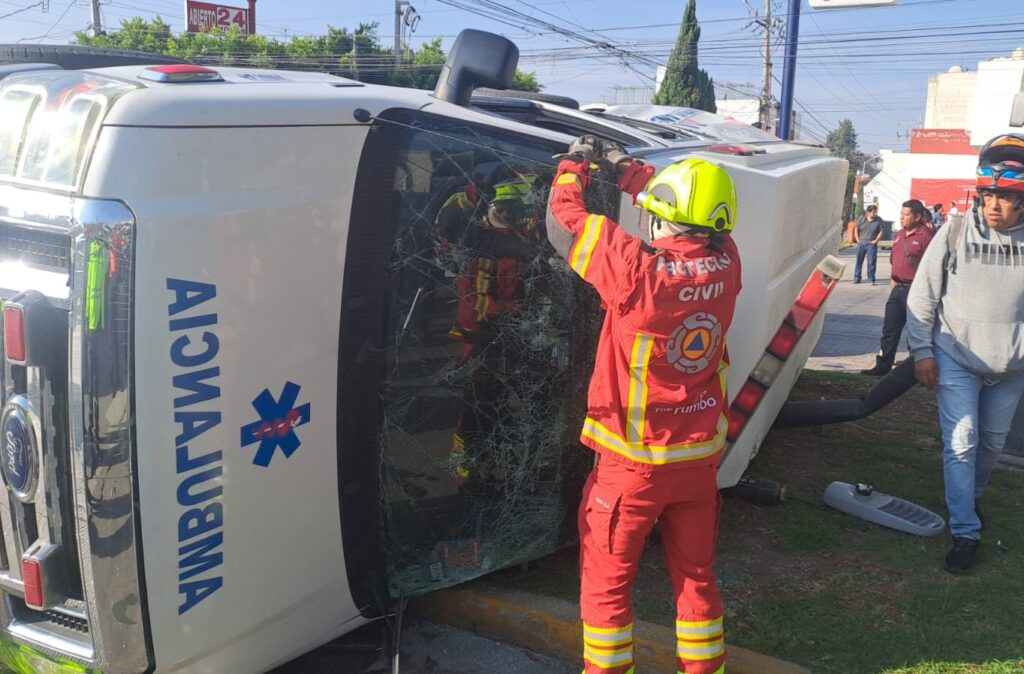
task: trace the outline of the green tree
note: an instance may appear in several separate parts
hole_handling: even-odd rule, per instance
[[[121,21],[121,29],[95,37],[83,32],[76,33],[77,44],[114,49],[127,49],[157,53],[203,64],[322,71],[370,83],[433,89],[446,58],[439,38],[423,44],[419,50],[405,50],[402,67],[395,68],[393,50],[382,45],[378,35],[379,22],[361,23],[353,30],[328,26],[325,36],[293,37],[286,41],[242,33],[235,25],[228,30],[174,35],[167,23],[158,16],[150,22],[138,17]],[[540,91],[535,74],[517,71],[511,88],[528,91]]]
[[[844,194],[843,215],[851,213],[851,207],[854,185],[857,172],[865,158],[858,146],[857,134],[851,120],[844,119],[839,122],[837,127],[828,133],[825,143],[832,155],[846,160],[850,163],[848,173],[846,188]],[[861,191],[857,215],[863,207],[862,201],[863,195]]]
[[[672,51],[664,78],[659,89],[653,99],[652,104],[687,107],[716,112],[713,82],[707,73],[698,67],[698,44],[701,32],[696,16],[696,0],[689,0],[684,12],[678,38]]]
[[[509,89],[514,90],[532,92],[540,92],[543,86],[538,83],[534,72],[524,72],[517,69],[515,73],[514,80]]]

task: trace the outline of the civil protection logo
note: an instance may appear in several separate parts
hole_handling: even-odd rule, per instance
[[[269,466],[278,447],[284,455],[288,459],[301,444],[295,429],[310,421],[310,403],[295,406],[301,387],[289,381],[285,385],[279,398],[275,400],[269,389],[265,389],[252,401],[252,405],[260,416],[260,420],[241,427],[241,446],[245,447],[259,442],[259,446],[253,460],[253,464],[265,467]]]
[[[22,503],[30,503],[34,500],[38,476],[38,456],[36,438],[26,400],[21,395],[10,400],[0,416],[0,459],[3,464],[0,468],[5,482],[13,495]]]
[[[717,351],[722,339],[722,327],[716,316],[705,312],[698,312],[686,317],[682,324],[671,335],[666,347],[666,357],[676,370],[689,374],[695,374],[707,368],[710,363],[710,359]]]

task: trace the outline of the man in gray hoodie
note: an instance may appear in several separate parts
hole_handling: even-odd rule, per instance
[[[981,205],[965,213],[963,227],[941,227],[923,257],[908,296],[908,339],[918,381],[930,389],[936,389],[943,443],[945,493],[954,545],[945,558],[945,569],[952,573],[968,573],[974,566],[982,528],[977,506],[1007,435],[1024,389],[1024,135],[1008,134],[991,139],[980,151],[976,182]]]

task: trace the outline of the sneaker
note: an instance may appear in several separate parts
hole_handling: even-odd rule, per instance
[[[856,279],[852,282],[855,284],[860,284],[861,282],[861,280],[860,279]]]
[[[980,544],[980,540],[955,537],[953,547],[947,555],[945,559],[944,569],[952,574],[965,574],[970,572],[974,568],[976,559],[977,551]]]
[[[877,283],[873,280],[869,283],[871,283],[871,286],[875,286],[876,284]]]

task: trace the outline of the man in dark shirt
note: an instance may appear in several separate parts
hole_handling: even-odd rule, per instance
[[[858,245],[856,263],[854,270],[854,283],[860,283],[862,266],[865,258],[867,258],[867,271],[868,279],[873,286],[876,281],[877,249],[878,243],[883,234],[882,220],[877,216],[877,206],[872,204],[865,207],[865,213],[857,221],[853,232],[854,240]]]
[[[874,368],[860,371],[863,374],[878,376],[885,375],[892,369],[901,335],[907,319],[907,299],[910,287],[924,252],[934,236],[934,230],[925,224],[926,210],[921,201],[915,199],[904,202],[901,211],[900,218],[902,229],[895,235],[890,255],[891,268],[890,295],[886,303],[880,349]]]

